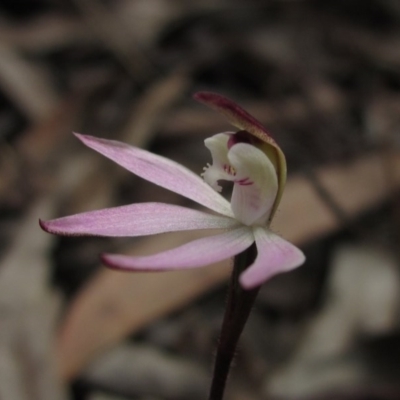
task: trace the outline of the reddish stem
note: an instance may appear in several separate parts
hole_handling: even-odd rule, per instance
[[[254,262],[256,255],[256,246],[253,244],[250,248],[235,257],[228,294],[228,298],[217,351],[211,387],[210,391],[209,400],[222,400],[225,390],[226,382],[239,338],[243,330],[259,290],[259,287],[251,290],[244,290],[240,285],[238,280],[241,272]]]

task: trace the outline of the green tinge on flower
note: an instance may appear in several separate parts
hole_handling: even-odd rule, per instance
[[[237,220],[248,226],[257,225],[266,225],[269,220],[271,211],[275,201],[278,189],[278,184],[276,171],[268,156],[250,142],[248,135],[242,132],[237,134],[231,133],[223,133],[215,135],[205,140],[205,145],[211,152],[213,163],[207,167],[202,175],[205,181],[216,190],[220,191],[221,187],[218,185],[218,181],[223,180],[234,182],[231,200],[232,211]]]
[[[194,98],[225,116],[232,125],[239,129],[249,133],[260,141],[253,144],[266,154],[276,171],[278,182],[278,191],[268,220],[271,221],[276,211],[281,199],[286,181],[287,172],[286,161],[284,154],[278,145],[261,123],[254,118],[238,105],[227,98],[218,94],[210,92],[199,92],[194,95]]]

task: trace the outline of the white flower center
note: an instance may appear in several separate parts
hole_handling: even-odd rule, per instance
[[[205,140],[206,147],[210,150],[212,158],[212,165],[209,164],[205,167],[202,175],[205,181],[215,190],[219,192],[223,189],[217,182],[221,180],[232,181],[234,184],[231,201],[232,210],[237,220],[246,225],[262,225],[266,223],[270,213],[276,197],[278,189],[278,181],[276,171],[273,165],[265,153],[251,143],[232,140],[234,133],[228,132],[215,135]]]

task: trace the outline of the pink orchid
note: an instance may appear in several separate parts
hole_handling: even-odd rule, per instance
[[[179,247],[148,256],[133,257],[124,255],[105,254],[101,257],[105,264],[116,269],[138,271],[159,271],[196,268],[233,257],[247,249],[255,242],[257,249],[257,259],[240,275],[240,282],[244,289],[255,288],[277,273],[288,271],[302,264],[305,258],[299,249],[271,231],[269,225],[281,197],[286,177],[286,165],[283,153],[259,122],[230,100],[213,93],[202,92],[195,95],[196,99],[223,113],[241,131],[216,134],[204,141],[211,154],[213,164],[206,167],[202,178],[176,162],[150,152],[120,142],[75,134],[83,143],[140,177],[188,198],[215,212],[213,214],[180,206],[161,203],[142,203],[88,212],[47,221],[40,221],[41,227],[49,233],[63,235],[130,236],[134,237],[168,232],[203,229],[223,229],[222,233],[192,241]],[[233,189],[230,203],[219,194],[221,180],[233,182]]]

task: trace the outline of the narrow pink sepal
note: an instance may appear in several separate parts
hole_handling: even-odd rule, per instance
[[[74,133],[84,144],[140,177],[160,186],[186,197],[208,208],[226,216],[233,217],[229,202],[216,192],[197,175],[183,166],[173,161],[161,156],[154,154],[142,149],[131,146],[121,142],[97,138],[90,136]]]
[[[137,203],[137,204],[92,211],[47,221],[39,221],[41,228],[49,233],[67,236],[106,236],[117,237],[128,236],[133,237],[168,232],[201,229],[232,228],[238,225],[237,221],[228,217],[218,216],[180,206],[161,203]]]
[[[247,289],[251,289],[259,286],[276,274],[289,271],[299,266],[304,263],[305,257],[302,251],[292,244],[263,227],[254,228],[254,233],[258,254],[255,262],[242,273],[239,280],[243,288]]]
[[[133,257],[124,255],[104,254],[102,257],[102,261],[111,268],[122,270],[149,271],[158,271],[188,269],[205,266],[232,257],[248,248],[254,241],[254,239],[251,228],[243,227],[237,229],[228,231],[221,234],[203,238],[193,241],[173,249],[158,253],[154,255]]]

